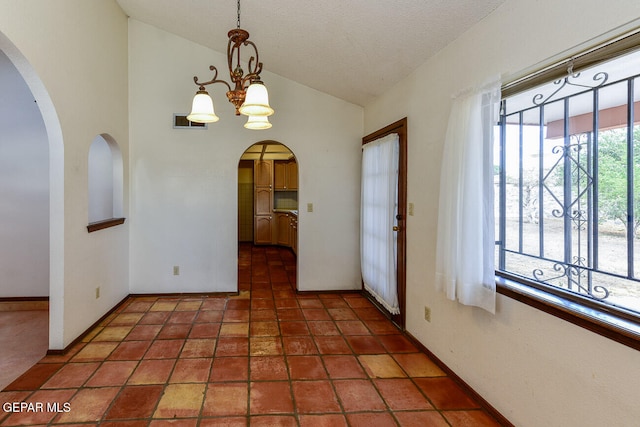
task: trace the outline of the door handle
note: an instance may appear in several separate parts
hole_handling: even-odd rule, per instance
[[[393,231],[399,231],[400,228],[397,226],[393,226]]]

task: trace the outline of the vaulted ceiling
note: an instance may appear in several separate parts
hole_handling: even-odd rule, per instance
[[[243,0],[241,4],[241,27],[249,32],[252,40],[258,47],[264,69],[305,85],[353,103],[364,106],[415,70],[421,64],[498,7],[505,0]],[[117,0],[122,9],[132,18],[157,27],[220,52],[227,52],[227,31],[237,26],[237,1],[231,0]],[[225,63],[218,66],[224,70]]]

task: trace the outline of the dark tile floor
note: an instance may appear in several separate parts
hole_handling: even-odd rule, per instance
[[[186,296],[182,297],[132,297],[65,356],[47,356],[0,393],[1,402],[24,402],[34,404],[18,413],[5,405],[0,413],[0,426],[81,424],[130,427],[147,426],[368,426],[498,426],[496,422],[423,353],[408,340],[366,299],[355,293],[296,294],[295,289],[295,259],[289,249],[241,245],[239,257],[240,295],[229,297]]]

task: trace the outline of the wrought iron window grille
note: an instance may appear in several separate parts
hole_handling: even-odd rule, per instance
[[[545,91],[528,92],[503,99],[500,111],[499,163],[496,168],[497,182],[497,270],[509,277],[523,277],[525,282],[539,283],[542,289],[554,288],[620,310],[628,317],[630,312],[640,318],[640,273],[637,268],[640,239],[635,235],[640,221],[640,178],[637,164],[640,157],[640,127],[634,109],[638,97],[636,88],[640,74],[617,78],[611,83],[610,73],[599,67],[591,72],[574,73],[570,62],[567,75],[544,87]],[[625,130],[626,158],[619,161],[626,177],[626,199],[625,268],[621,270],[604,264],[600,253],[603,233],[601,229],[601,190],[601,138],[604,131],[600,122],[601,94],[611,88],[625,87],[626,96],[619,104],[625,106],[626,123],[618,127]],[[527,127],[537,131],[537,162],[527,183],[524,174],[525,140],[532,141],[524,134]],[[590,115],[590,129],[574,129],[572,107],[580,100],[583,105],[587,97],[591,104],[590,111],[581,114]],[[562,126],[557,143],[546,137],[549,109],[563,114],[554,120]],[[621,303],[616,296],[621,287],[627,287],[637,293],[634,304]],[[518,161],[518,177],[507,176],[508,161]],[[508,108],[512,98],[517,98],[514,108]],[[560,233],[550,230],[552,221]]]

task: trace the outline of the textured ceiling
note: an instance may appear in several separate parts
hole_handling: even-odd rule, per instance
[[[264,69],[318,90],[363,106],[387,90],[505,1],[502,0],[243,0],[241,6],[241,26],[251,34],[251,39],[258,47]],[[157,27],[220,52],[226,52],[228,30],[236,27],[237,14],[235,0],[117,0],[125,13],[135,19]]]

